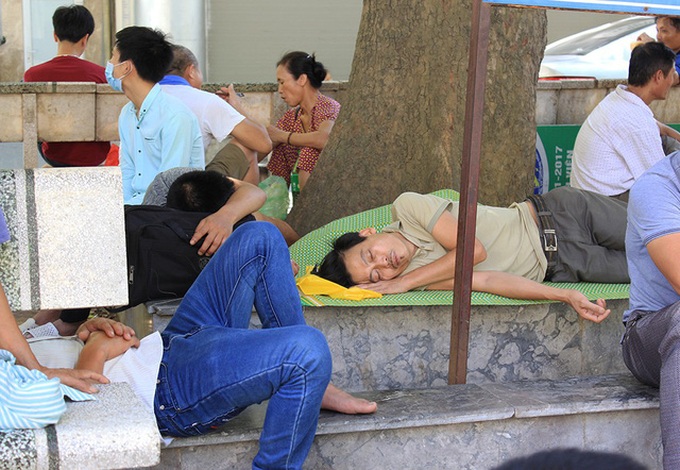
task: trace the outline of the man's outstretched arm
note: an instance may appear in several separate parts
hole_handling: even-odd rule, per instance
[[[609,314],[610,310],[606,308],[606,303],[602,298],[593,303],[577,290],[557,288],[530,280],[516,275],[495,271],[474,271],[472,282],[472,290],[480,292],[485,292],[510,298],[532,300],[552,300],[567,303],[583,318],[598,323],[602,322]],[[453,290],[453,278],[428,286],[428,290]]]
[[[595,303],[591,302],[578,290],[557,288],[530,280],[516,275],[495,271],[478,271],[473,274],[472,288],[476,291],[487,292],[511,298],[533,300],[553,300],[567,303],[583,318],[598,323],[602,322],[610,313],[604,300],[600,299]]]

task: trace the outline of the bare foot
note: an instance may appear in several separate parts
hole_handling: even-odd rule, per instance
[[[45,324],[49,322],[54,322],[59,319],[62,311],[61,309],[52,309],[50,310],[39,310],[33,317],[37,325],[41,325]]]
[[[70,323],[64,322],[59,319],[53,322],[53,323],[59,332],[61,336],[70,336],[75,335],[78,328],[84,322]]]
[[[377,403],[355,397],[331,384],[329,384],[322,400],[321,408],[346,414],[367,414],[374,413],[377,409]]]

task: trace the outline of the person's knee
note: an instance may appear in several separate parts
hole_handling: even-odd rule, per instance
[[[659,347],[659,351],[662,357],[667,360],[670,356],[680,359],[680,301],[672,308],[672,312],[668,312],[669,316],[667,327],[667,331]]]
[[[332,362],[331,353],[326,339],[322,332],[312,327],[305,325],[290,327],[295,330],[289,336],[291,343],[291,355],[298,359],[290,358],[296,362],[300,361],[300,366],[309,373],[313,373],[321,380],[329,379],[332,371]]]
[[[235,241],[240,238],[244,238],[252,240],[256,240],[260,239],[265,240],[269,240],[279,235],[277,228],[270,223],[256,219],[256,220],[242,224],[231,234],[230,238],[234,238]]]
[[[252,157],[249,157],[242,145],[232,142],[228,142],[215,156],[211,162],[206,165],[206,170],[218,172],[226,176],[238,179],[243,180],[250,168]]]
[[[583,200],[584,196],[584,192],[576,188],[569,186],[561,186],[550,191],[544,195],[544,198],[552,199],[561,204],[566,205],[579,202]]]
[[[252,241],[262,241],[269,243],[276,239],[282,239],[281,235],[278,229],[272,224],[268,222],[256,220],[242,224],[232,235],[236,240],[240,239],[244,239]]]
[[[233,137],[230,143],[241,149],[245,157],[249,160],[257,159],[257,153],[253,150],[241,143],[237,138]]]

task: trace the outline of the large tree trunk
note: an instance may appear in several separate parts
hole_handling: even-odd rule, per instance
[[[287,220],[302,235],[334,219],[388,203],[403,191],[427,192],[446,187],[459,189],[470,28],[471,0],[427,0],[416,2],[405,0],[365,0],[347,95],[327,145],[312,175]],[[492,11],[479,200],[485,204],[502,205],[522,199],[532,190],[535,155],[535,85],[546,39],[546,20],[544,11],[495,7]]]

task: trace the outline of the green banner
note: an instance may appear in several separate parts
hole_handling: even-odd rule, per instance
[[[550,126],[537,126],[536,154],[535,183],[535,194],[543,194],[557,187],[569,185],[569,181],[571,170],[573,149],[576,137],[581,125],[552,125]]]

